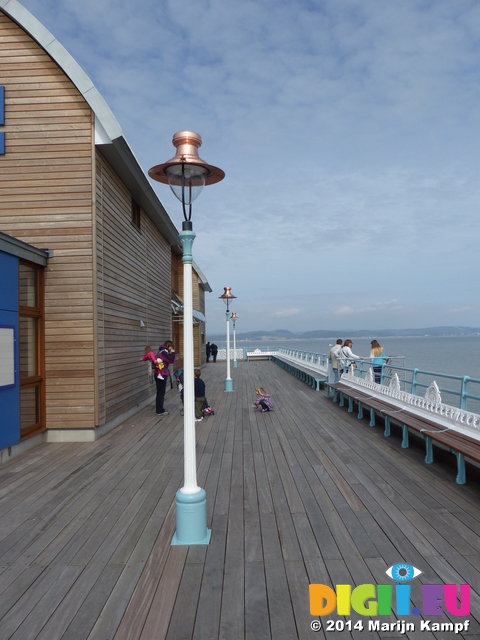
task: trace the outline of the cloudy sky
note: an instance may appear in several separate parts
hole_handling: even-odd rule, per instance
[[[226,171],[225,181],[205,189],[194,205],[195,257],[214,291],[207,295],[208,332],[212,334],[224,328],[224,306],[217,298],[228,285],[236,296],[237,330],[402,328],[447,325],[480,326],[479,278],[480,134],[480,2],[474,0],[138,0],[20,0],[68,50],[88,74],[115,114],[129,143],[145,171],[173,156],[172,134],[187,128],[203,135],[202,158]],[[153,184],[176,226],[181,228],[181,206],[166,186]]]

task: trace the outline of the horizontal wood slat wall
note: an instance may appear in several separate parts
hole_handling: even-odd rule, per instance
[[[94,115],[82,96],[61,69],[35,41],[0,11],[0,56],[1,82],[6,87],[6,154],[0,157],[0,229],[35,246],[55,250],[45,273],[46,394],[47,428],[89,428],[107,423],[154,394],[154,387],[148,384],[148,365],[140,361],[147,343],[156,349],[162,342],[172,337],[171,294],[172,273],[170,245],[142,210],[140,214],[140,232],[132,223],[131,195],[94,143]],[[147,325],[140,329],[140,319]]]
[[[171,249],[169,244],[147,216],[141,210],[140,231],[132,224],[131,196],[102,154],[97,151],[96,191],[97,281],[99,411],[99,422],[103,425],[155,393],[155,386],[148,383],[148,364],[141,362],[145,347],[148,343],[156,350],[163,341],[172,338],[171,293]],[[146,327],[140,328],[140,319],[145,323]]]
[[[5,118],[6,154],[0,157],[0,230],[40,248],[54,249],[54,257],[49,260],[45,275],[45,344],[47,428],[77,428],[94,426],[94,351],[93,306],[94,285],[92,271],[93,252],[92,233],[92,156],[93,122],[91,110],[71,81],[41,47],[16,24],[0,12],[0,57],[1,83],[5,85]]]

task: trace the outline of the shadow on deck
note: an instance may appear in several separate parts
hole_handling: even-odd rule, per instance
[[[285,372],[270,362],[241,363],[233,371],[234,393],[223,393],[226,364],[218,362],[202,369],[209,401],[216,413],[197,425],[198,484],[206,489],[208,526],[213,530],[210,546],[170,547],[175,527],[174,499],[183,477],[183,424],[177,390],[167,394],[168,417],[158,419],[152,405],[94,444],[45,444],[0,468],[0,639],[93,640],[227,639],[362,638],[480,638],[480,485],[474,481],[462,487],[455,484],[453,467],[443,464],[425,465],[421,448],[400,449],[400,435],[385,439],[381,428],[372,428]],[[384,571],[400,561],[413,565],[424,573],[412,583],[412,607],[422,607],[421,584],[471,584],[471,624],[467,632],[420,631],[420,616],[402,617],[416,628],[403,634],[395,616],[372,619],[393,625],[389,631],[368,630],[369,619],[354,613],[346,618],[327,616],[338,623],[338,631],[311,631],[308,583],[344,584],[391,583]],[[266,387],[276,402],[275,411],[263,414],[251,409],[257,384]],[[465,620],[446,614],[428,618],[440,624]],[[348,621],[363,623],[364,631],[348,630]]]

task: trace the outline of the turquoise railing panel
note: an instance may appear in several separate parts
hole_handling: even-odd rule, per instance
[[[397,367],[393,365],[386,365],[385,369],[390,369],[392,373],[382,372],[382,384],[388,384],[395,372],[398,374],[403,388],[414,395],[424,395],[424,391],[429,388],[433,381],[437,382],[438,387],[442,397],[442,402],[458,407],[463,410],[468,410],[476,413],[480,413],[480,379],[424,370],[416,368],[412,369],[403,367]]]

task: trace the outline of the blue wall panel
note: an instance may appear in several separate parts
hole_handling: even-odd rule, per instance
[[[16,371],[15,386],[11,387],[0,388],[0,450],[20,441],[19,388],[19,380],[18,373],[19,369],[18,352],[18,258],[0,251],[0,326],[13,326],[15,333],[15,367]]]

